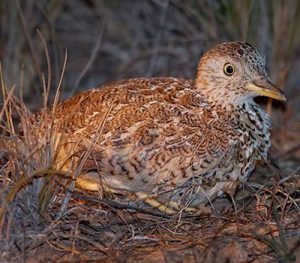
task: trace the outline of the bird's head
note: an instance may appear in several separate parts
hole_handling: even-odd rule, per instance
[[[274,99],[284,101],[285,98],[281,90],[271,83],[265,69],[265,60],[254,47],[249,44],[241,42],[226,42],[215,46],[204,54],[199,63],[196,81],[196,85],[211,101],[221,105],[232,104],[239,104],[244,102],[257,96],[265,96]]]

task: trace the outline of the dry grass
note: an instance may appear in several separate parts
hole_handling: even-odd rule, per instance
[[[1,137],[0,148],[0,260],[4,262],[86,261],[155,262],[289,262],[300,261],[300,172],[299,168],[300,158],[299,89],[300,77],[296,70],[300,65],[299,33],[300,1],[294,1],[160,1],[61,1],[11,1],[5,0],[0,2],[0,43],[2,106],[0,112]],[[37,132],[30,128],[31,111],[41,107],[41,123],[45,117],[49,103],[56,104],[59,97],[69,97],[78,90],[111,80],[127,77],[168,75],[191,77],[194,72],[201,53],[214,42],[241,39],[250,41],[259,47],[267,56],[272,79],[285,90],[289,101],[284,107],[278,105],[271,111],[274,121],[272,149],[273,163],[260,165],[247,184],[236,194],[236,212],[229,199],[222,199],[215,205],[219,214],[207,216],[198,216],[185,214],[169,217],[142,205],[129,196],[112,196],[106,193],[101,198],[74,188],[74,182],[69,175],[53,169],[56,158],[56,150],[51,123],[43,141],[38,139]],[[64,49],[68,47],[68,62]]]

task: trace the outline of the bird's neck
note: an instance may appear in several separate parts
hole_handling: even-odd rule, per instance
[[[268,128],[270,128],[270,119],[267,113],[252,99],[249,99],[241,103],[234,106],[234,111],[239,113],[243,115],[247,115],[249,117],[250,116],[256,119],[257,121],[257,125],[261,124],[262,125]]]
[[[212,109],[218,109],[226,113],[226,115],[239,116],[243,119],[239,120],[248,124],[249,121],[249,127],[252,125],[251,122],[256,122],[255,125],[260,128],[260,127],[264,127],[264,132],[268,133],[271,126],[271,122],[269,117],[265,111],[256,103],[251,95],[248,96],[236,93],[238,90],[227,88],[218,89],[217,87],[212,86],[205,82],[205,79],[201,79],[200,82],[198,77],[196,80],[196,89],[200,91],[204,96]]]
[[[246,122],[248,127],[252,126],[252,124],[256,125],[258,127],[265,127],[263,131],[268,132],[271,126],[271,120],[267,113],[251,98],[248,99],[243,101],[239,103],[225,103],[221,104],[214,101],[213,101],[209,103],[212,108],[215,108],[224,112],[226,112],[226,115],[238,116],[240,122]]]
[[[221,107],[228,110],[232,108],[238,107],[246,102],[247,103],[251,103],[253,102],[253,98],[249,96],[248,98],[246,94],[241,94],[241,92],[235,86],[234,88],[229,86],[227,87],[218,88],[218,85],[213,85],[213,86],[208,83],[203,79],[199,80],[199,78],[197,78],[195,83],[196,89],[202,93],[209,103],[211,105],[215,107]]]
[[[235,107],[234,111],[235,111],[234,115],[239,117],[240,125],[241,125],[239,129],[246,142],[247,148],[245,150],[247,158],[252,155],[256,160],[267,159],[268,153],[268,149],[270,148],[271,144],[270,138],[271,120],[265,111],[257,104],[253,101],[246,101],[242,104]]]
[[[212,108],[218,108],[223,110],[227,112],[231,112],[233,113],[236,111],[240,111],[240,109],[247,111],[252,111],[253,106],[260,108],[254,101],[253,98],[249,97],[250,98],[244,98],[239,100],[235,98],[229,97],[223,94],[222,96],[220,93],[220,96],[212,96],[206,95],[207,100],[209,104]]]

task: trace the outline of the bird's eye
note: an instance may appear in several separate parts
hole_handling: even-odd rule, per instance
[[[223,70],[226,75],[231,76],[234,74],[235,70],[233,65],[229,63],[226,63],[224,66]]]

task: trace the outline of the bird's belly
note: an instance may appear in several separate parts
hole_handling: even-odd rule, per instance
[[[124,165],[125,169],[130,173],[125,173],[121,171],[119,167],[110,167],[110,172],[105,172],[106,169],[104,169],[103,177],[106,184],[113,188],[122,189],[137,192],[141,191],[151,193],[158,191],[156,190],[162,188],[166,189],[168,187],[177,185],[176,179],[183,176],[175,165],[172,169],[166,168],[162,168],[154,167],[150,165],[146,164],[137,172],[137,165],[132,163],[133,162],[129,162]]]
[[[136,192],[141,191],[151,193],[156,193],[162,191],[168,191],[179,186],[189,178],[201,174],[202,169],[199,161],[192,161],[193,156],[171,156],[159,150],[153,154],[142,153],[142,150],[138,155],[133,151],[114,153],[111,151],[106,150],[97,158],[97,168],[101,173],[101,177],[104,183],[111,188]],[[89,170],[95,170],[93,166],[89,166]]]

